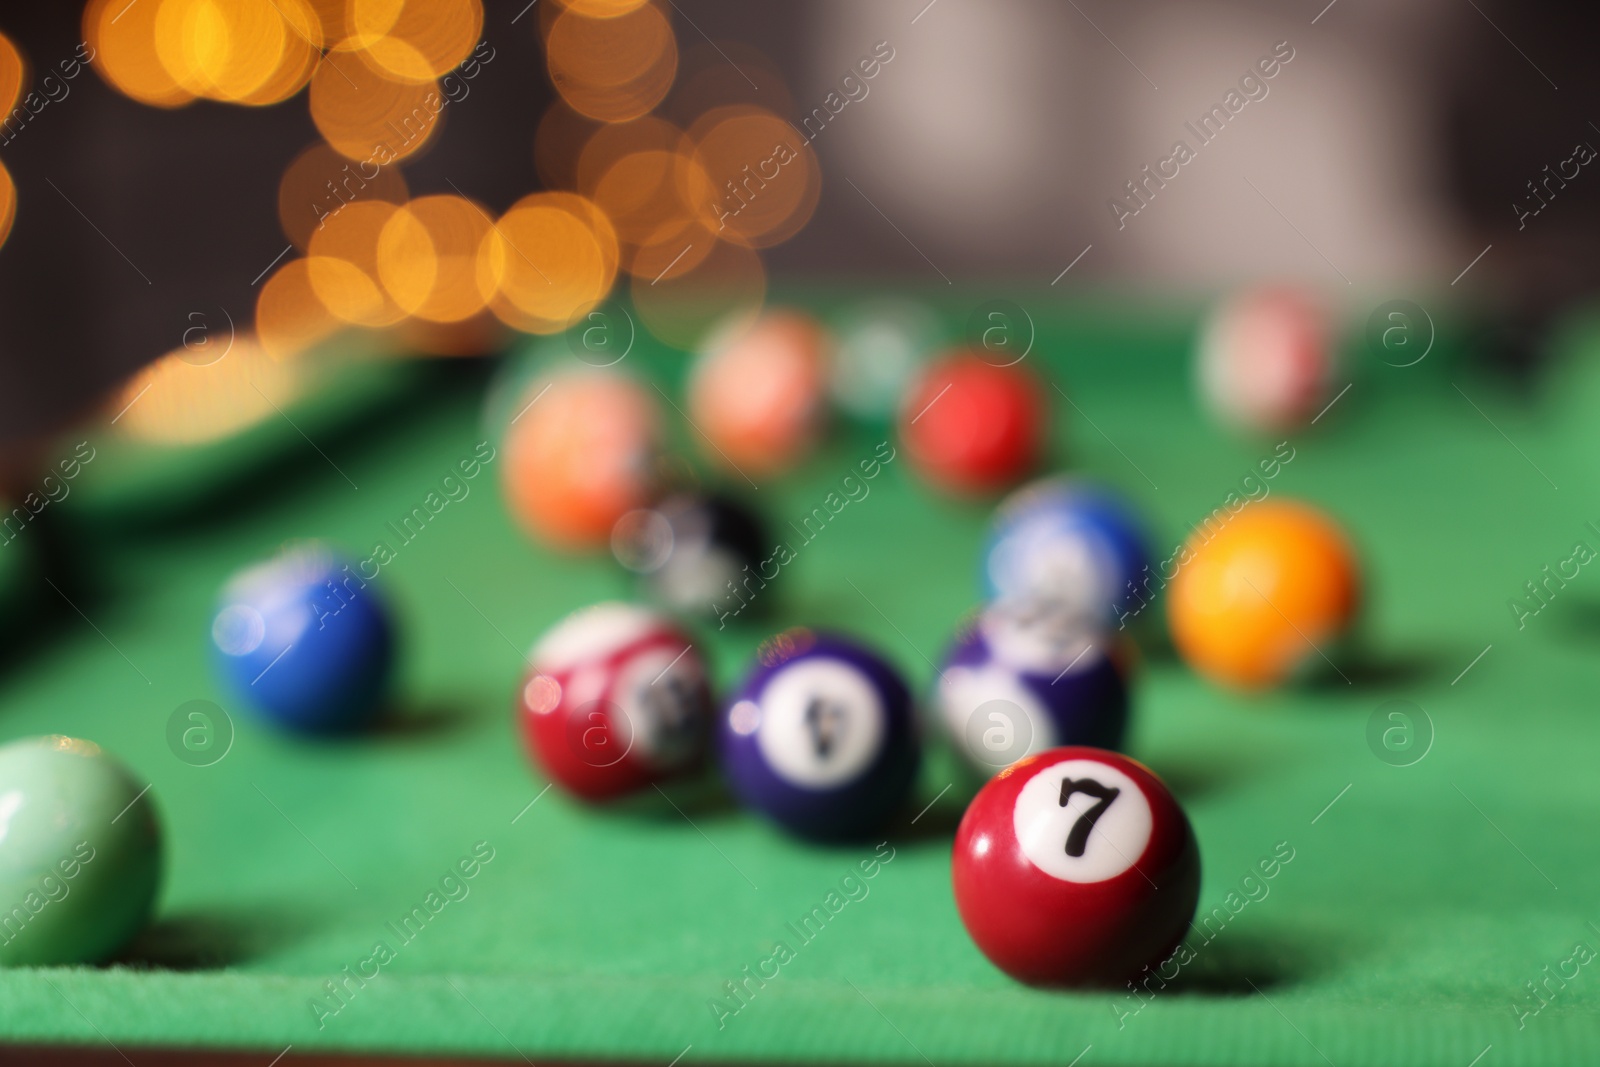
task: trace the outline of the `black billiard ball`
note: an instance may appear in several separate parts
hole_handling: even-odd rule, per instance
[[[773,550],[762,519],[752,510],[726,496],[681,491],[650,506],[627,513],[617,523],[612,534],[612,550],[623,566],[639,575],[647,595],[672,611],[717,618],[763,602],[772,573],[761,573]]]

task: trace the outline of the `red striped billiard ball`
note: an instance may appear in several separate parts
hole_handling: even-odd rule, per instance
[[[661,613],[635,605],[609,601],[571,614],[547,632],[531,652],[532,668],[522,688],[517,713],[531,757],[558,786],[590,802],[614,799],[694,769],[706,754],[713,714],[705,664],[687,637]]]
[[[1273,434],[1301,428],[1318,417],[1327,401],[1335,369],[1335,346],[1328,314],[1311,295],[1289,287],[1264,286],[1243,291],[1218,307],[1207,324],[1197,352],[1197,379],[1204,404],[1223,423],[1248,432]]]
[[[986,784],[969,807],[957,831],[952,862],[953,889],[960,917],[977,946],[996,966],[1021,982],[1038,985],[1108,985],[1122,982],[1171,955],[1189,928],[1198,902],[1200,867],[1198,848],[1187,817],[1163,783],[1139,762],[1106,750],[1063,746],[1020,760]]]

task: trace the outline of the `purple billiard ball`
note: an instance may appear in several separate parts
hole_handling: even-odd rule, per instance
[[[764,644],[757,663],[729,703],[719,728],[720,751],[727,779],[738,800],[800,836],[817,839],[856,839],[880,829],[907,801],[920,761],[920,738],[909,689],[897,672],[877,655],[847,638],[792,629]]]
[[[958,638],[945,659],[936,695],[941,717],[957,747],[975,768],[990,774],[1028,755],[1065,745],[1119,750],[1125,736],[1129,706],[1127,649],[1099,621],[1057,601],[1029,598],[997,601],[985,608]]]

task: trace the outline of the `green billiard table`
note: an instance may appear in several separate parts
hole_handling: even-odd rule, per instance
[[[4,568],[7,644],[27,651],[0,656],[0,741],[53,732],[92,739],[130,765],[166,831],[166,875],[153,924],[107,966],[0,970],[0,1041],[64,1061],[154,1063],[181,1050],[219,1050],[264,1066],[280,1054],[485,1058],[510,1062],[1297,1065],[1577,1063],[1600,1045],[1600,853],[1587,836],[1600,824],[1600,574],[1584,566],[1600,545],[1600,357],[1579,320],[1534,381],[1498,377],[1446,330],[1421,362],[1395,367],[1363,344],[1364,308],[1353,314],[1339,397],[1314,426],[1285,437],[1291,458],[1270,481],[1246,480],[1281,444],[1222,431],[1197,406],[1187,364],[1201,309],[1047,290],[1009,294],[1037,330],[1025,364],[1054,386],[1053,463],[1120,487],[1148,516],[1159,559],[1211,512],[1261,493],[1314,501],[1342,519],[1362,553],[1367,593],[1361,632],[1315,680],[1249,698],[1213,688],[1177,661],[1164,639],[1160,598],[1136,625],[1141,650],[1130,751],[1168,781],[1194,821],[1205,869],[1191,959],[1170,981],[1139,990],[1043,991],[1017,986],[985,961],[960,927],[949,887],[950,837],[973,787],[935,733],[915,803],[883,840],[832,848],[799,843],[734,807],[711,780],[605,811],[551,791],[525,758],[511,713],[529,645],[571,609],[631,591],[609,557],[559,555],[528,542],[502,506],[497,461],[406,541],[394,526],[497,431],[485,404],[488,363],[405,370],[406,388],[332,382],[319,418],[259,432],[250,447],[165,454],[121,440],[103,418],[71,435],[100,449],[102,469],[1,549],[44,564]],[[726,685],[767,635],[790,624],[829,626],[871,641],[926,694],[944,646],[979,597],[978,558],[991,502],[952,501],[918,482],[901,454],[823,524],[801,525],[893,431],[843,426],[798,473],[749,485],[705,467],[693,429],[676,424],[675,441],[703,472],[759,507],[795,555],[758,608],[695,631]],[[399,696],[388,724],[363,738],[312,741],[280,734],[226,698],[207,657],[216,591],[233,568],[310,535],[367,556],[378,541],[393,549],[375,582],[396,606],[404,630]],[[623,364],[676,394],[687,358],[640,339]],[[916,290],[960,334],[981,294]],[[783,295],[831,316],[852,296],[843,288]]]

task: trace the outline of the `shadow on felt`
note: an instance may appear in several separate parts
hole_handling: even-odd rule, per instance
[[[1139,757],[1151,767],[1179,799],[1187,803],[1203,796],[1221,792],[1259,778],[1262,773],[1280,764],[1282,755],[1263,746],[1226,743],[1229,738],[1222,738],[1214,745],[1202,748],[1188,747],[1176,752]]]
[[[17,537],[16,545],[6,544],[3,550],[22,553],[27,556],[0,594],[0,677],[35,663],[47,649],[82,639],[88,619],[103,620],[115,605],[103,568],[97,565],[97,557],[52,510],[46,509]]]
[[[693,775],[662,783],[656,788],[648,787],[634,794],[616,799],[604,805],[605,812],[645,823],[682,821],[687,818],[695,822],[707,821],[714,822],[741,815],[741,809],[721,778],[712,761],[706,767]]]
[[[1334,667],[1316,671],[1306,682],[1307,690],[1319,692],[1335,692],[1353,687],[1364,690],[1404,688],[1447,677],[1455,662],[1450,651],[1442,649],[1382,650],[1363,646],[1348,650],[1342,656],[1332,653]],[[1470,659],[1472,652],[1467,652],[1459,661],[1463,665]]]
[[[1600,600],[1573,596],[1550,604],[1551,631],[1560,637],[1591,645],[1600,637]],[[1525,621],[1531,621],[1531,617],[1525,616]],[[1538,614],[1545,613],[1542,607]],[[1525,604],[1528,599],[1522,598]]]
[[[1287,943],[1279,932],[1270,936],[1224,927],[1207,943],[1202,935],[1192,933],[1187,943],[1195,955],[1187,965],[1182,967],[1160,992],[1214,996],[1255,996],[1262,991],[1289,984],[1315,971],[1310,955]],[[1151,986],[1156,989],[1159,979],[1151,979]]]
[[[276,914],[254,907],[249,910],[197,909],[159,917],[146,926],[125,949],[107,963],[131,968],[192,972],[218,970],[236,966],[309,933],[309,924],[287,913]]]
[[[366,733],[356,732],[349,736],[358,741],[365,737],[402,742],[430,739],[464,729],[472,722],[473,716],[459,705],[449,703],[399,704],[386,708]]]

